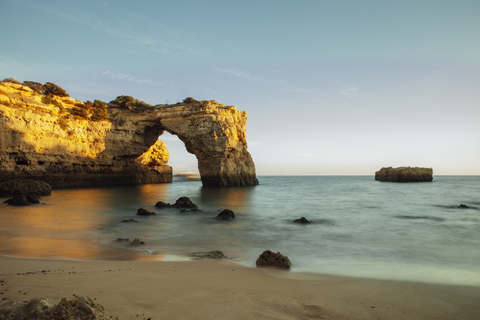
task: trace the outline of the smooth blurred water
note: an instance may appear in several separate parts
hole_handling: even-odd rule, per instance
[[[202,187],[200,181],[98,188],[54,190],[51,196],[42,197],[43,204],[24,207],[0,206],[0,254],[28,257],[110,260],[161,260],[178,259],[193,251],[220,250],[239,263],[252,266],[260,253],[267,249],[287,255],[293,263],[292,271],[323,273],[352,276],[475,285],[480,286],[480,176],[435,176],[432,183],[390,183],[374,181],[371,176],[274,176],[259,177],[260,185],[253,187],[210,188]],[[180,196],[188,196],[203,211],[182,213],[177,209],[160,209],[153,207],[157,201],[174,203]],[[215,216],[225,207],[235,211],[236,219],[230,222],[216,221]],[[148,244],[140,247],[129,247],[126,242],[116,242],[117,238],[142,239]],[[156,212],[157,216],[143,217],[135,215],[140,207]],[[307,225],[293,224],[293,220],[303,216],[315,222]],[[138,222],[122,223],[122,219],[137,219]],[[462,203],[472,208],[457,208]]]

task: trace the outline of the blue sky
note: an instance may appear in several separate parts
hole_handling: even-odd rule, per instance
[[[256,164],[257,174],[371,175],[383,166],[432,166],[435,174],[480,174],[480,1],[235,1],[54,1],[4,0],[1,5],[0,18],[4,25],[0,50],[0,78],[57,83],[76,99],[110,101],[120,95],[129,95],[153,104],[174,103],[190,96],[198,100],[214,100],[248,112],[247,135],[250,152]],[[163,137],[170,150],[173,170],[196,171],[196,160],[175,136]]]

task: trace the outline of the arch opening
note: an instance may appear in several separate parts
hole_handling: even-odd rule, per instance
[[[158,140],[163,141],[166,145],[169,154],[169,158],[168,165],[172,167],[173,173],[173,181],[196,180],[200,180],[200,175],[198,167],[198,161],[195,155],[188,152],[184,142],[179,139],[178,136],[172,134],[165,130],[159,137],[158,135]]]

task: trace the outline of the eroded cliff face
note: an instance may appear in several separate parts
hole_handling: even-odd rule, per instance
[[[241,186],[258,184],[255,174],[255,168],[247,147],[245,136],[246,113],[214,102],[195,102],[173,105],[158,105],[137,113],[127,109],[108,107],[108,120],[93,121],[74,115],[70,111],[77,107],[82,107],[83,102],[68,97],[46,96],[22,85],[0,81],[0,181],[21,178],[43,180],[55,187],[172,182],[172,168],[167,165],[169,156],[165,144],[157,139],[165,130],[177,136],[185,143],[187,151],[196,155],[203,184],[207,186]]]
[[[433,172],[432,168],[410,167],[400,167],[396,168],[388,167],[382,167],[379,171],[375,172],[375,180],[381,181],[392,182],[429,182],[433,180]]]

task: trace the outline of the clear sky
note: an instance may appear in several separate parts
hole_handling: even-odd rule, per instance
[[[120,95],[129,95],[152,104],[174,103],[190,96],[198,100],[215,100],[226,105],[233,105],[248,113],[247,138],[258,175],[280,174],[317,175],[372,175],[383,166],[414,166],[433,167],[434,174],[480,174],[480,1],[455,0],[343,1],[312,0],[232,1],[125,1],[115,0],[76,1],[0,0],[0,19],[3,25],[0,49],[0,78],[12,77],[20,81],[54,82],[64,88],[72,97],[83,101],[98,99],[108,102]],[[195,171],[196,162],[176,137],[170,136],[164,138],[171,153],[171,164],[175,170]]]

